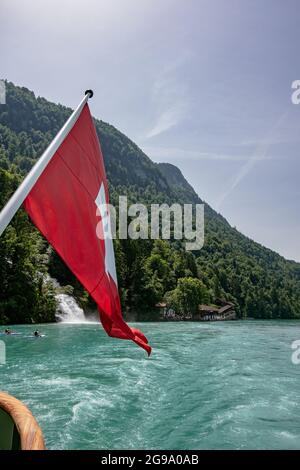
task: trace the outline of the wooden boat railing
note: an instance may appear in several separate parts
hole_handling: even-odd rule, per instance
[[[29,450],[44,450],[45,448],[44,440],[42,432],[37,422],[32,414],[26,406],[20,401],[4,392],[0,392],[0,449]]]

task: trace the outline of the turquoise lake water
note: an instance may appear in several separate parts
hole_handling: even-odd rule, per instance
[[[300,337],[300,322],[286,321],[239,321],[206,323],[154,323],[134,324],[143,330],[153,347],[153,354],[149,360],[144,351],[130,342],[108,338],[99,324],[61,324],[41,325],[37,327],[47,336],[37,339],[29,337],[33,330],[33,326],[15,326],[20,336],[0,337],[6,344],[7,363],[0,366],[0,388],[24,401],[32,410],[43,430],[47,447],[51,449],[300,449],[300,365],[293,365],[291,343]]]

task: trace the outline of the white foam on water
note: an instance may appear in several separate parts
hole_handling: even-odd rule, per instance
[[[77,422],[88,421],[93,418],[95,418],[99,414],[99,410],[109,409],[114,408],[114,404],[113,397],[108,398],[98,394],[88,393],[84,392],[78,395],[79,401],[72,406],[72,417],[69,423],[71,425]]]
[[[280,437],[282,437],[288,439],[299,439],[299,435],[297,435],[287,431],[283,431],[279,432],[276,432],[276,434]]]
[[[59,377],[55,378],[49,378],[43,379],[42,377],[39,381],[39,385],[40,384],[43,386],[50,386],[56,388],[67,387],[71,387],[76,384],[80,384],[82,379],[80,378]]]

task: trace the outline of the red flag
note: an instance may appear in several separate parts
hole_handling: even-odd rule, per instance
[[[102,153],[87,103],[73,127],[48,164],[24,202],[25,208],[33,222],[83,285],[97,303],[103,327],[109,336],[125,339],[130,339],[146,350],[149,356],[152,351],[145,336],[139,330],[129,327],[122,318],[115,268],[114,252],[111,238],[100,239],[95,231],[99,229],[99,220],[102,231],[106,231],[104,225],[110,222],[108,213],[104,214],[100,204],[109,203],[108,189]]]

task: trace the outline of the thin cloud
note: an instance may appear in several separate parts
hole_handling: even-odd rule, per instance
[[[222,193],[217,202],[215,206],[216,210],[220,210],[221,206],[225,200],[235,189],[241,182],[251,171],[258,161],[266,160],[268,150],[274,141],[274,139],[276,136],[279,128],[283,123],[287,116],[288,112],[284,112],[280,117],[265,137],[256,148],[254,153],[252,155],[242,166],[231,182],[228,188]]]
[[[276,136],[275,135],[271,142],[270,138],[269,144],[270,146],[290,144],[291,143],[298,143],[300,140],[300,136],[296,135],[292,135],[293,136],[284,137]],[[251,147],[255,146],[256,148],[260,145],[264,145],[264,140],[262,139],[260,140],[254,140],[242,141],[242,142],[238,144],[238,146],[243,147]]]
[[[149,130],[144,134],[144,140],[147,140],[164,132],[174,127],[186,117],[188,109],[188,95],[186,87],[183,82],[181,82],[176,74],[176,72],[186,61],[190,56],[189,52],[184,54],[174,62],[167,65],[159,75],[154,82],[152,92],[152,96],[154,107],[156,111],[156,117],[155,121]]]
[[[165,147],[153,146],[141,145],[145,153],[155,160],[160,160],[165,159],[169,161],[170,160],[202,160],[233,161],[248,161],[248,156],[240,154],[226,154],[210,152],[200,152],[196,150],[188,150],[180,148],[174,147]],[[259,159],[268,159],[272,158],[266,155]]]
[[[162,133],[174,127],[185,117],[186,112],[186,108],[181,102],[177,102],[170,108],[166,110],[161,112],[161,113],[157,118],[155,123],[151,129],[147,133],[145,137],[147,140]]]

